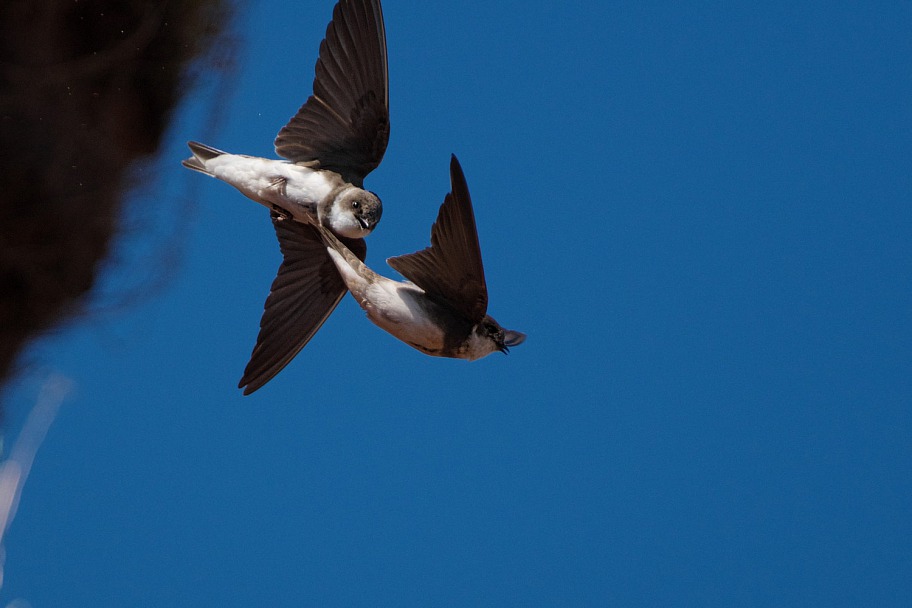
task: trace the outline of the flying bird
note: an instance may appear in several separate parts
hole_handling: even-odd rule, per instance
[[[450,165],[451,191],[445,198],[431,231],[431,246],[415,253],[389,258],[387,263],[410,281],[402,282],[380,276],[365,265],[362,258],[324,226],[299,224],[276,217],[275,222],[301,233],[300,241],[319,236],[348,289],[372,322],[398,339],[428,355],[475,360],[497,351],[505,353],[525,340],[525,333],[505,329],[487,313],[488,296],[473,209],[464,175],[457,158],[453,155]]]
[[[197,142],[188,142],[193,155],[181,164],[231,184],[243,194],[285,218],[309,223],[315,222],[332,232],[361,260],[367,255],[364,239],[375,228],[381,217],[383,205],[377,195],[362,188],[364,178],[381,163],[389,138],[389,102],[386,39],[380,0],[340,0],[335,7],[316,61],[313,94],[277,135],[274,149],[285,161],[227,153]],[[247,395],[258,389],[284,368],[315,334],[347,291],[324,248],[305,238],[286,221],[274,223],[283,259],[266,302],[256,343],[239,385]]]

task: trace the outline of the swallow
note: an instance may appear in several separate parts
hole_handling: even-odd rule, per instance
[[[400,282],[379,275],[366,266],[359,255],[322,225],[296,225],[295,229],[316,231],[326,247],[328,254],[349,291],[373,323],[408,345],[431,356],[476,360],[496,351],[507,353],[511,347],[521,344],[526,338],[524,333],[505,329],[487,313],[488,296],[474,214],[465,177],[455,154],[450,163],[451,192],[446,196],[431,230],[431,246],[415,253],[389,258],[387,263],[409,281]]]
[[[227,153],[198,142],[188,142],[193,157],[181,162],[186,167],[226,182],[285,221],[273,221],[283,258],[265,305],[256,344],[239,384],[245,395],[256,391],[283,369],[317,332],[347,291],[324,248],[305,238],[287,220],[319,224],[329,230],[363,261],[367,249],[363,239],[373,231],[382,216],[382,204],[378,195],[363,188],[363,179],[382,162],[389,139],[388,67],[385,28],[379,0],[340,0],[335,6],[316,63],[312,94],[274,139],[276,153],[285,161]]]

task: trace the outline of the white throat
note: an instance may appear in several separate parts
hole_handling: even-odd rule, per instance
[[[474,327],[465,345],[465,353],[464,357],[466,360],[473,361],[484,357],[497,350],[495,343],[490,338],[479,336]]]

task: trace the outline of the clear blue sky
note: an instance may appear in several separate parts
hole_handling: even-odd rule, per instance
[[[47,369],[67,376],[76,384],[40,449],[7,538],[2,605],[21,597],[36,608],[154,606],[912,606],[912,7],[909,3],[781,2],[758,3],[602,2],[385,2],[391,84],[392,135],[384,163],[366,181],[385,201],[384,219],[369,240],[369,265],[390,277],[384,258],[423,248],[448,184],[449,154],[460,156],[474,201],[494,317],[530,337],[510,354],[470,363],[425,357],[374,327],[349,297],[297,359],[261,391],[246,399],[236,390],[280,256],[267,213],[227,186],[181,168],[189,138],[231,151],[271,156],[274,135],[310,93],[313,64],[333,2],[261,0],[238,18],[238,72],[225,76],[227,97],[203,86],[178,117],[159,164],[144,171],[129,230],[102,291],[115,295],[169,268],[168,282],[148,300],[89,318],[43,341],[28,353],[34,367],[11,396],[11,422],[18,423]],[[215,108],[222,114],[215,130],[205,114]]]

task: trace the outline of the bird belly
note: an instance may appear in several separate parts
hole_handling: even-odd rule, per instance
[[[412,285],[385,280],[374,284],[367,290],[365,299],[358,299],[369,319],[379,327],[405,343],[427,354],[442,355],[444,350],[444,331],[431,317],[427,308],[426,296],[420,289]]]
[[[324,173],[284,161],[230,154],[224,154],[208,160],[205,167],[217,178],[229,183],[249,198],[272,209],[276,205],[293,217],[298,218],[303,214],[315,219],[317,204],[330,194],[336,186]]]

